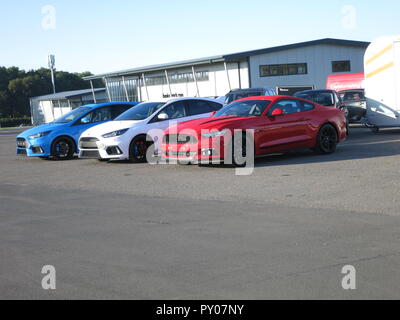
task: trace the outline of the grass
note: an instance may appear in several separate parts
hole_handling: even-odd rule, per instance
[[[2,127],[1,126],[0,131],[13,130],[17,129],[26,130],[34,127],[32,126],[27,126],[21,127],[17,126],[19,127]]]

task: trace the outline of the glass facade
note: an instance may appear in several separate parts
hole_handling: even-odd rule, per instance
[[[106,78],[106,85],[108,93],[112,101],[127,101],[127,94],[130,101],[139,101],[138,92],[138,78],[131,78],[127,77],[125,78]]]
[[[168,83],[165,75],[145,75],[145,84],[143,78],[133,77],[128,77],[108,78],[105,80],[108,93],[112,101],[127,101],[127,94],[130,101],[139,101],[140,99],[138,91],[139,86],[141,87],[148,86],[167,85]],[[209,71],[195,71],[196,80],[192,72],[178,73],[180,72],[168,72],[168,79],[170,84],[188,83],[198,81],[209,81]]]

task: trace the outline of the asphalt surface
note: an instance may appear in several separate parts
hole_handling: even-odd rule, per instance
[[[363,128],[353,127],[351,136],[333,155],[323,156],[304,151],[258,159],[254,173],[249,176],[236,176],[234,169],[221,166],[210,167],[134,164],[125,162],[105,163],[89,160],[73,160],[66,163],[15,156],[15,138],[17,131],[0,131],[0,299],[345,299],[400,299],[400,130],[385,130],[377,135]],[[356,290],[343,290],[341,269],[346,265],[353,265],[357,270]],[[53,265],[56,269],[57,289],[52,291],[42,290],[43,265]]]

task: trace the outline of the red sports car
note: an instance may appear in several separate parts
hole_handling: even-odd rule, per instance
[[[286,96],[257,96],[238,100],[226,106],[210,117],[181,123],[166,130],[161,148],[164,159],[173,159],[183,162],[187,161],[199,163],[230,160],[232,164],[239,166],[244,164],[246,157],[252,156],[256,157],[278,152],[307,147],[313,149],[319,153],[327,154],[335,152],[337,144],[347,137],[346,119],[342,111],[335,108],[323,106],[307,100]]]

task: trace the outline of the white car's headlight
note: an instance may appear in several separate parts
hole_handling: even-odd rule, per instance
[[[103,138],[110,138],[120,136],[126,133],[129,129],[123,129],[115,131],[102,135]]]
[[[50,131],[45,131],[47,132],[42,132],[32,135],[27,138],[31,139],[36,139],[46,136],[52,132]]]
[[[221,137],[225,135],[225,134],[229,132],[229,129],[225,129],[221,131],[215,131],[207,133],[203,133],[202,136],[206,138],[212,138]]]

